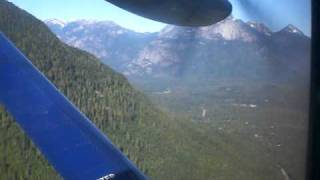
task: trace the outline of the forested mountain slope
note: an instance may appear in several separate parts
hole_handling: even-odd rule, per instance
[[[143,171],[147,170],[146,166],[142,163],[145,154],[141,153],[148,151],[146,140],[138,136],[146,132],[145,128],[153,124],[155,127],[160,118],[165,117],[162,113],[158,112],[141,93],[133,89],[124,77],[106,66],[93,56],[83,51],[68,46],[59,41],[42,22],[36,19],[31,15],[24,11],[5,1],[0,1],[0,30],[13,41],[16,46],[73,102],[109,136]],[[58,177],[49,165],[47,165],[40,154],[5,111],[2,107],[0,113],[0,179],[54,179]]]

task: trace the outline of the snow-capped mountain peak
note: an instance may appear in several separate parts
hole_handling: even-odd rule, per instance
[[[266,26],[262,23],[252,22],[254,21],[250,21],[246,23],[252,28],[256,30],[261,33],[263,33],[263,34],[268,36],[272,35],[273,32]]]
[[[62,27],[64,27],[68,22],[62,20],[56,19],[49,19],[44,21],[46,24],[55,25]]]
[[[299,29],[293,25],[291,24],[290,24],[287,26],[282,30],[281,31],[292,33],[300,35],[304,35],[304,33]]]
[[[211,26],[200,28],[200,34],[201,36],[206,38],[207,39],[214,39],[218,36],[219,36],[225,40],[239,40],[243,41],[248,42],[256,41],[258,39],[257,36],[250,26],[241,20],[232,18],[229,18],[225,20]]]
[[[90,25],[97,25],[112,26],[118,26],[118,25],[111,21],[106,21],[105,19],[105,21],[85,19],[80,19],[72,21],[72,23],[76,23],[80,25],[86,26],[87,24],[87,26]]]
[[[191,38],[197,38],[209,40],[221,39],[229,41],[238,40],[248,42],[256,41],[258,39],[257,32],[270,35],[272,32],[266,27],[257,23],[255,24],[255,28],[250,27],[249,25],[241,20],[235,19],[230,17],[225,20],[213,25],[204,27],[197,28],[191,27],[184,27],[174,26],[170,25],[164,28],[158,35],[161,38],[178,39],[182,37],[186,39]]]

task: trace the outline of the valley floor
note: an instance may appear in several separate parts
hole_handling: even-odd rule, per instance
[[[271,180],[304,179],[305,174],[308,115],[307,95],[303,89],[265,84],[250,86],[244,82],[236,83],[212,83],[208,85],[187,87],[182,85],[156,87],[152,85],[135,83],[141,89],[164,111],[170,114],[178,123],[176,138],[174,144],[186,148],[177,153],[181,158],[176,160],[185,161],[182,168],[178,168],[191,175],[189,179],[196,179],[196,176],[216,180]],[[169,162],[165,163],[175,172],[177,168]],[[180,179],[176,177],[171,179]]]

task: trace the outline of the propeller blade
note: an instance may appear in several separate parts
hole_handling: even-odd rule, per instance
[[[232,7],[231,3],[227,0],[105,0],[123,9],[138,15],[157,21],[163,22],[169,24],[184,26],[207,26],[218,22],[224,19],[230,15],[232,11]]]

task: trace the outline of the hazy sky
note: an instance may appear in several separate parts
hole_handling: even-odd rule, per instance
[[[165,24],[146,19],[132,14],[102,0],[8,0],[21,8],[26,10],[38,18],[42,20],[55,18],[70,21],[70,20],[83,19],[110,20],[115,22],[120,25],[139,32],[151,32],[158,31],[163,28]],[[279,30],[288,24],[292,24],[298,27],[309,35],[310,33],[310,0],[230,0],[233,5],[233,16],[245,20],[254,20],[265,23],[274,30]]]

